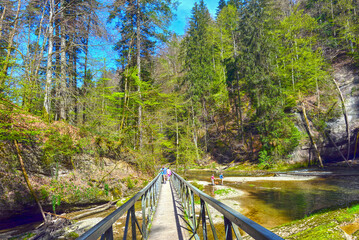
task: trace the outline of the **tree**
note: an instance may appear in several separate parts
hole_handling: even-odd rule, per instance
[[[166,37],[168,24],[172,16],[172,9],[176,6],[176,2],[169,0],[154,0],[150,1],[144,0],[137,0],[136,2],[132,1],[115,1],[111,11],[110,20],[117,19],[117,27],[119,27],[122,38],[118,43],[115,49],[119,50],[121,58],[120,60],[124,67],[128,69],[136,65],[137,69],[138,77],[137,91],[140,98],[142,93],[141,88],[141,82],[150,80],[146,77],[148,69],[144,68],[143,60],[145,59],[149,61],[151,57],[155,43],[154,39],[162,40]],[[140,102],[137,109],[138,145],[141,150],[143,143],[143,134],[142,123],[143,113],[142,104]]]
[[[226,1],[224,0],[219,0],[218,7],[217,8],[216,15],[218,16],[221,11],[226,5]]]

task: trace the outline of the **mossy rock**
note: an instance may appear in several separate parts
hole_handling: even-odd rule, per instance
[[[67,233],[65,236],[66,239],[75,239],[79,237],[79,234],[75,232],[69,232],[71,233]]]

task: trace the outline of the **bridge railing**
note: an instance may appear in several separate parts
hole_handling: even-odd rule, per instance
[[[232,240],[234,236],[237,239],[242,239],[239,229],[240,228],[255,239],[265,239],[278,240],[282,238],[236,211],[226,205],[204,193],[186,181],[176,173],[173,173],[173,179],[172,177],[173,184],[180,198],[192,235],[191,238],[200,239],[199,232],[202,231],[201,235],[203,239],[208,239],[207,218],[211,229],[214,240],[218,240],[218,235],[211,216],[208,205],[210,205],[223,215],[224,220],[225,238],[227,240]],[[197,219],[195,204],[195,194],[200,198],[200,211]],[[201,221],[202,223],[202,230],[199,229]]]
[[[129,224],[131,220],[131,225],[132,239],[135,240],[136,238],[136,226],[142,236],[141,239],[147,239],[149,230],[155,209],[157,205],[158,198],[161,185],[161,174],[158,174],[149,184],[116,210],[78,238],[78,240],[89,239],[97,239],[101,236],[101,240],[106,239],[113,240],[113,224],[123,215],[127,212],[125,227],[123,235],[123,239],[127,239],[129,228]],[[135,214],[135,203],[139,200],[141,200],[142,216],[142,226],[140,226],[139,222]]]

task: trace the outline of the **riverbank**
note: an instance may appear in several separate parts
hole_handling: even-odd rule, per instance
[[[309,240],[313,239],[320,240],[334,239],[338,240],[357,239],[359,238],[359,204],[355,204],[351,206],[342,208],[323,210],[310,216],[300,220],[294,221],[272,229],[273,232],[285,239],[294,239]]]
[[[203,174],[196,179],[203,179],[195,182],[203,186],[204,191],[252,220],[273,231],[277,234],[285,239],[357,239],[359,235],[359,205],[353,205],[353,203],[358,202],[358,175],[351,170],[347,171],[340,171],[332,172],[328,170],[318,172],[301,170],[289,173],[277,174],[273,176],[239,177],[225,177],[224,185],[217,185],[213,186],[209,181],[210,175],[204,176]],[[221,224],[220,213],[210,210],[215,223]]]

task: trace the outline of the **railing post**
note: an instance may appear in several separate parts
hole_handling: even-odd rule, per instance
[[[229,240],[233,240],[232,231],[232,224],[230,220],[228,220],[225,216],[224,218],[225,232],[226,238],[224,239]]]
[[[196,221],[195,208],[195,204],[194,193],[195,192],[191,191],[192,205],[191,203],[192,207],[192,217],[193,225],[195,232],[193,233],[196,233],[196,229],[197,229],[196,225]]]
[[[136,240],[136,223],[135,216],[136,218],[135,213],[135,207],[134,205],[130,208],[131,216],[131,224],[132,236],[132,240]]]
[[[147,222],[146,218],[146,214],[147,196],[148,192],[145,192],[144,196],[143,194],[142,197],[141,201],[142,213],[142,235],[143,239],[146,239],[147,237],[147,229],[146,224],[147,226],[146,222]]]
[[[101,240],[113,240],[113,226],[112,226],[108,229],[107,229],[105,233],[101,236]]]
[[[127,213],[126,221],[125,226],[123,238],[123,240],[126,240],[127,238],[128,230],[130,215],[130,210],[128,210]]]
[[[201,199],[201,213],[202,223],[203,235],[203,239],[206,240],[207,240],[207,232],[206,219],[205,204],[204,200]]]

